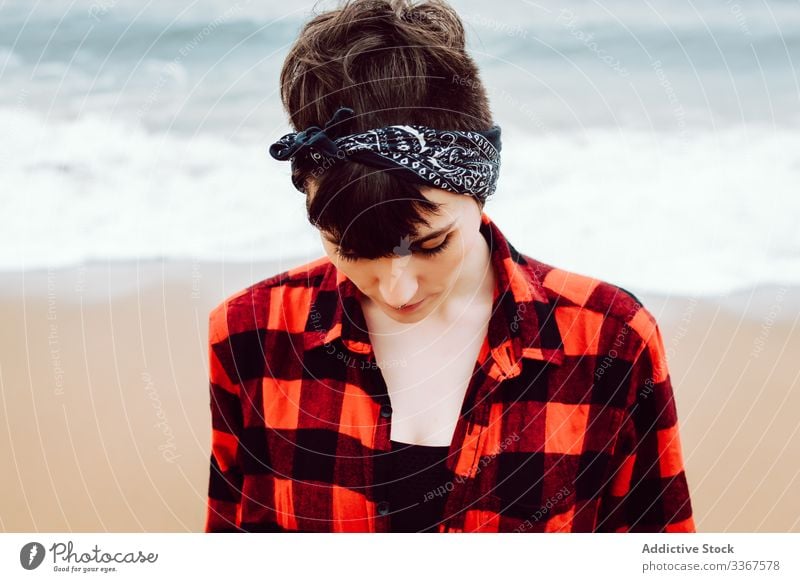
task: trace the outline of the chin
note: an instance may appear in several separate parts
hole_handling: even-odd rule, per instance
[[[408,324],[415,323],[419,321],[425,317],[426,313],[424,310],[419,310],[411,313],[405,314],[399,314],[395,312],[390,314],[387,314],[390,318],[398,323],[404,324]]]

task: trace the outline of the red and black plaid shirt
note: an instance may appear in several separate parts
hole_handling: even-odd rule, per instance
[[[446,463],[453,478],[431,495],[445,495],[444,514],[438,532],[695,532],[680,443],[675,405],[661,335],[654,317],[629,292],[605,282],[550,266],[516,251],[484,212],[480,229],[489,244],[497,284],[489,328],[464,399]],[[386,385],[375,358],[355,285],[325,257],[254,284],[225,300],[210,313],[210,401],[213,431],[205,531],[388,532],[392,509],[386,499],[392,411]]]

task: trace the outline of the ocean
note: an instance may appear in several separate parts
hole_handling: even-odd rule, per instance
[[[545,262],[638,290],[696,294],[726,293],[762,283],[800,284],[800,42],[800,8],[796,1],[716,0],[531,2],[524,0],[502,2],[503,11],[476,0],[452,0],[467,28],[468,48],[479,65],[503,139],[502,168],[497,190],[485,209],[518,250]],[[13,0],[0,5],[0,271],[64,267],[86,262],[167,259],[240,262],[280,259],[288,267],[323,255],[318,233],[306,220],[303,196],[291,187],[288,165],[268,156],[268,145],[290,130],[278,96],[278,74],[287,50],[313,9],[323,11],[335,2],[151,2],[144,5],[109,0],[32,2]]]

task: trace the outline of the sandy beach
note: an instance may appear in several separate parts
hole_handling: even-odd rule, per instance
[[[234,264],[154,261],[139,263],[99,263],[61,269],[0,273],[0,384],[2,391],[0,461],[7,471],[0,483],[0,529],[7,532],[101,531],[194,532],[202,530],[208,474],[210,423],[207,382],[207,313],[226,295],[294,265],[283,263]],[[800,437],[796,412],[800,409],[800,287],[764,286],[722,296],[666,296],[631,290],[656,317],[662,330],[677,401],[687,473],[699,532],[800,532]]]

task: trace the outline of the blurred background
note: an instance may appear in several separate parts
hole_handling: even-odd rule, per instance
[[[323,254],[317,231],[305,219],[304,199],[289,182],[289,167],[268,157],[268,145],[290,130],[279,100],[278,75],[287,50],[308,17],[337,5],[333,2],[52,0],[40,3],[7,0],[0,5],[0,379],[2,390],[0,460],[8,471],[0,486],[0,531],[199,531],[203,521],[210,437],[206,372],[206,315],[225,295]],[[503,137],[503,162],[497,192],[485,209],[517,249],[541,261],[617,284],[635,293],[659,320],[667,346],[698,530],[705,531],[800,531],[798,404],[800,335],[800,131],[800,7],[794,0],[506,1],[451,0],[467,28],[468,49],[478,63]]]

